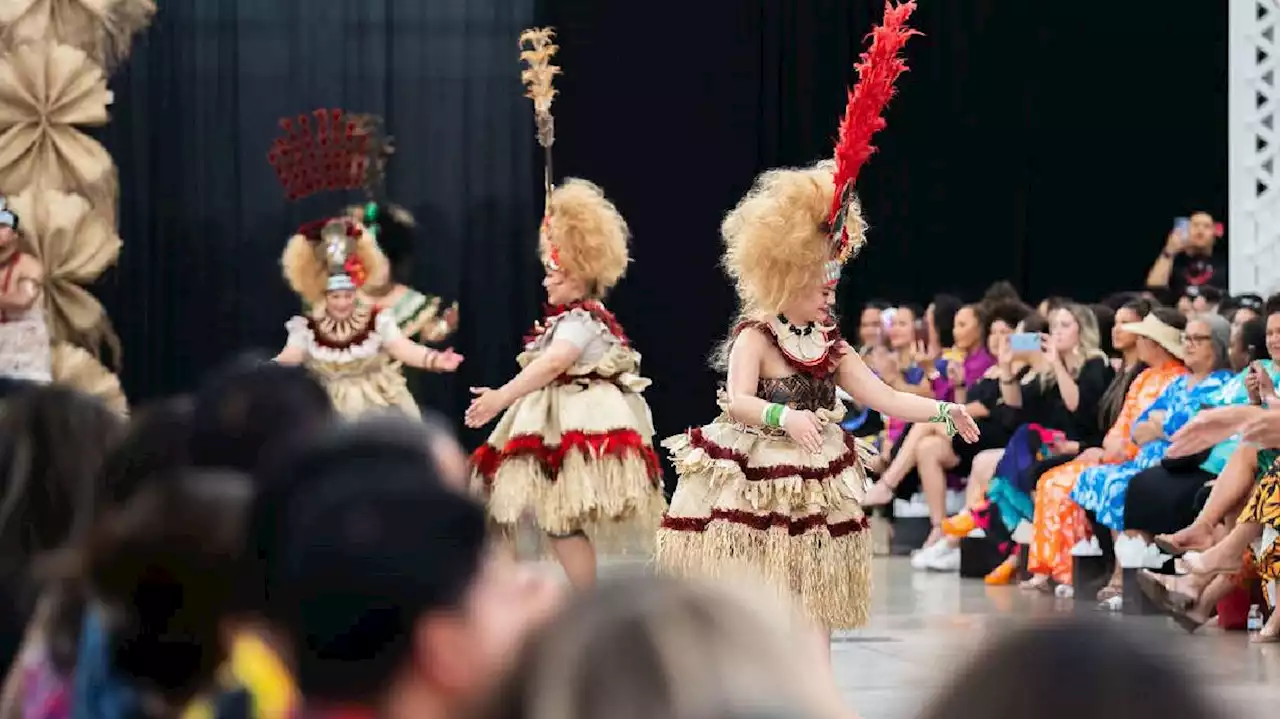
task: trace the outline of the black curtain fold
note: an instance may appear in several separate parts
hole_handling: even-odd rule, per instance
[[[189,388],[202,372],[231,354],[255,346],[273,354],[285,342],[283,323],[299,306],[282,279],[278,259],[291,230],[303,221],[336,213],[360,193],[332,193],[289,204],[265,158],[279,119],[327,106],[383,116],[398,148],[388,170],[387,197],[413,212],[419,224],[414,247],[413,286],[461,303],[461,326],[454,342],[468,357],[459,377],[429,376],[421,384],[423,402],[458,417],[467,400],[466,386],[495,382],[509,375],[520,338],[537,308],[536,227],[540,210],[531,115],[519,83],[517,36],[534,21],[534,0],[168,0],[111,86],[116,94],[112,121],[101,133],[120,170],[122,255],[119,266],[101,282],[100,292],[124,341],[124,385],[134,401]]]
[[[1201,205],[1219,214],[1226,208],[1226,10],[1215,4],[1191,4],[1150,17],[1149,3],[1107,7],[1079,3],[922,0],[911,23],[924,34],[908,42],[909,67],[887,112],[888,128],[875,138],[879,150],[860,176],[859,191],[870,228],[868,248],[847,270],[840,301],[852,330],[854,310],[869,297],[925,303],[934,292],[949,291],[974,299],[994,280],[1011,279],[1030,300],[1052,293],[1071,293],[1084,300],[1140,285],[1173,217]],[[719,222],[763,169],[806,164],[830,156],[858,52],[885,8],[882,0],[708,0],[701,2],[600,3],[593,0],[547,0],[547,21],[559,27],[566,73],[561,84],[558,169],[594,179],[616,200],[634,230],[634,263],[611,303],[645,357],[646,373],[656,379],[648,395],[660,435],[710,419],[717,377],[705,360],[728,329],[736,301],[720,267]]]
[[[202,371],[233,351],[254,346],[276,350],[296,302],[280,278],[277,258],[291,229],[302,221],[333,212],[351,198],[330,196],[287,205],[264,158],[278,118],[327,105],[383,115],[399,146],[389,172],[389,198],[412,209],[419,222],[413,284],[462,303],[462,325],[454,343],[468,358],[458,377],[428,377],[423,400],[456,418],[466,404],[466,386],[504,382],[541,298],[535,239],[542,192],[531,112],[518,81],[515,37],[529,24],[554,24],[562,46],[557,114],[556,175],[585,177],[602,185],[631,224],[633,265],[610,301],[644,356],[657,428],[664,435],[709,418],[717,375],[705,361],[735,316],[734,292],[720,269],[719,223],[761,170],[829,157],[857,53],[884,9],[881,0],[731,0],[622,2],[531,0],[168,0],[113,85],[115,118],[101,133],[121,169],[123,256],[100,290],[125,342],[125,387],[135,399],[187,388]],[[858,187],[870,227],[870,245],[848,270],[840,298],[847,315],[870,296],[920,302],[943,289],[974,298],[994,279],[1009,278],[1030,298],[1065,292],[1086,300],[1140,284],[1174,217],[1200,206],[1221,215],[1226,203],[1226,11],[1214,3],[1189,4],[1153,15],[1146,3],[1099,8],[1078,3],[923,0],[912,23],[925,34],[907,45],[910,65]]]

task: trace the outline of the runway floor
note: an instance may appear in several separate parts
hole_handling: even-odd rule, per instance
[[[963,666],[970,655],[988,639],[1022,622],[1075,609],[1073,602],[1044,595],[1031,595],[1012,587],[991,588],[976,580],[962,580],[956,575],[914,573],[905,559],[876,559],[873,619],[868,628],[837,638],[833,652],[838,682],[854,708],[866,719],[906,719],[916,714],[956,667]],[[1274,716],[1280,701],[1280,645],[1250,645],[1245,634],[1206,629],[1191,637],[1166,618],[1108,615],[1100,618],[1120,623],[1149,635],[1192,664],[1206,681],[1213,696],[1221,699],[1228,715],[1248,719]]]
[[[867,628],[834,638],[833,659],[840,688],[854,709],[865,719],[911,719],[923,708],[956,668],[961,667],[984,642],[1024,622],[1075,610],[1073,601],[1022,592],[1015,587],[987,587],[979,580],[962,580],[955,574],[914,573],[905,558],[876,558],[874,567],[875,585],[872,620]],[[1280,704],[1280,644],[1262,646],[1250,645],[1245,634],[1206,629],[1191,637],[1166,618],[1097,614],[1102,621],[1120,623],[1150,637],[1193,665],[1229,716],[1245,719],[1273,717]],[[605,566],[603,574],[634,570],[644,563],[620,562]]]

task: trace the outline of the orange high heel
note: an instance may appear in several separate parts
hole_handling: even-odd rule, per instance
[[[957,514],[944,520],[941,525],[941,530],[948,536],[954,538],[965,538],[977,528],[976,521],[969,510],[965,510]]]
[[[984,579],[985,584],[991,586],[1002,586],[1012,584],[1016,577],[1017,569],[1017,557],[1010,557],[999,566],[987,575]]]

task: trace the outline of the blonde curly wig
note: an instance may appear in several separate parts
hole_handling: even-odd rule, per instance
[[[540,236],[540,246],[544,264],[549,261],[552,249],[556,249],[558,263],[566,274],[584,281],[592,297],[599,298],[609,291],[625,273],[629,259],[628,249],[629,229],[619,211],[598,186],[586,180],[570,178],[552,192],[548,205],[549,225]]]
[[[316,305],[323,300],[327,291],[329,273],[321,245],[300,232],[291,237],[282,255],[281,262],[284,277],[292,289],[307,305]],[[369,276],[385,276],[387,260],[380,250],[374,237],[362,227],[355,244],[355,254],[363,265]]]
[[[825,227],[834,194],[834,163],[826,161],[809,167],[774,169],[760,175],[749,192],[724,219],[720,230],[726,247],[722,265],[735,283],[744,314],[759,312],[776,314],[801,292],[823,282],[825,265],[832,257],[832,247]],[[855,200],[847,222],[851,236],[860,239],[865,228],[859,205]]]

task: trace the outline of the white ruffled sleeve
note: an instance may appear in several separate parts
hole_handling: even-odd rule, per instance
[[[309,350],[314,340],[314,334],[310,327],[306,318],[299,316],[295,316],[286,322],[286,328],[288,333],[286,346],[288,347]]]
[[[594,322],[582,314],[576,313],[570,313],[560,317],[553,328],[551,341],[564,341],[574,345],[580,350],[584,350],[600,334]]]
[[[384,344],[401,338],[403,335],[393,313],[389,311],[380,311],[377,316],[375,322],[375,330]]]

